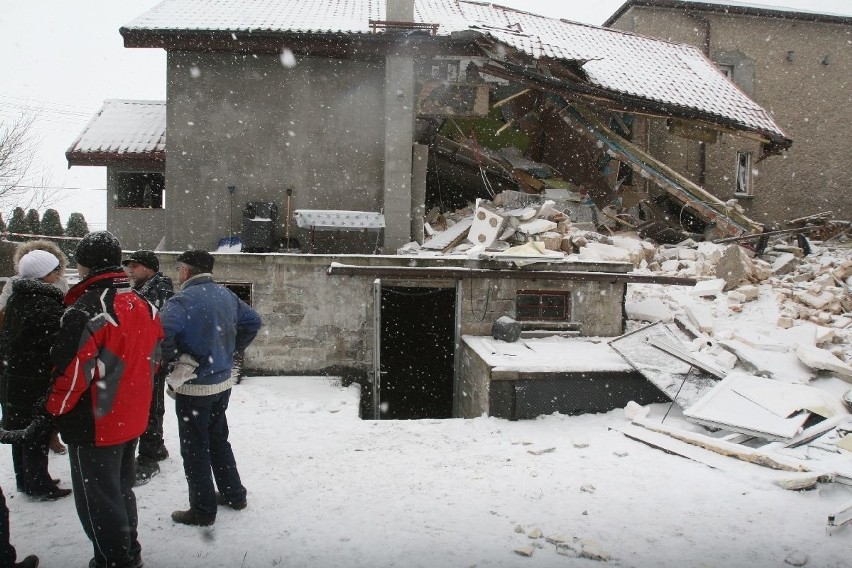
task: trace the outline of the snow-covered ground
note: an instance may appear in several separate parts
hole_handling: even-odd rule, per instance
[[[611,429],[629,425],[622,411],[574,417],[555,415],[515,422],[485,417],[470,420],[366,421],[358,419],[358,387],[342,388],[331,379],[300,377],[251,377],[234,388],[229,416],[233,443],[245,485],[249,490],[249,508],[239,512],[221,508],[212,529],[174,525],[169,513],[187,504],[172,404],[167,404],[166,439],[172,458],[162,463],[162,474],[136,490],[140,517],[140,536],[146,567],[513,567],[522,566],[727,567],[779,567],[791,562],[819,568],[850,566],[851,527],[827,536],[826,516],[852,504],[851,488],[827,483],[807,492],[786,491],[766,481],[762,467],[745,463],[735,473],[722,471],[642,445]],[[12,537],[21,555],[37,553],[45,568],[85,566],[93,552],[78,522],[71,497],[53,503],[34,503],[16,493],[8,448],[0,449],[0,477],[11,511]],[[586,552],[608,556],[608,561],[562,555],[546,538],[532,539],[538,528],[544,536],[586,540]],[[51,455],[51,471],[66,487],[69,477],[67,457]],[[668,405],[653,407],[651,417],[660,420]],[[522,557],[514,549],[532,547],[532,557]],[[676,408],[665,423],[679,422]]]

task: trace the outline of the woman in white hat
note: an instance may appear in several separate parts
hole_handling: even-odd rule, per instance
[[[3,365],[3,378],[0,396],[3,406],[3,427],[8,430],[25,428],[36,415],[36,403],[48,392],[51,370],[50,350],[60,327],[60,320],[64,311],[62,290],[53,285],[60,277],[61,263],[57,257],[47,251],[35,249],[22,256],[19,262],[19,279],[12,284],[12,293],[5,308],[5,316],[0,334],[0,359]],[[34,439],[12,445],[13,462],[18,490],[37,500],[53,500],[69,495],[71,490],[58,488],[48,471],[48,449],[51,433],[48,431]]]

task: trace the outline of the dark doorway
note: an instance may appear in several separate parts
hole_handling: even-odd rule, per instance
[[[453,407],[454,375],[454,351],[455,289],[390,286],[381,285],[381,302],[380,370],[381,374],[380,401],[380,418],[385,419],[406,419],[451,418]]]

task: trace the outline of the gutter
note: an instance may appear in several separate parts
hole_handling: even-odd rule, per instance
[[[634,284],[655,284],[693,286],[698,281],[692,278],[659,276],[642,274],[578,271],[534,270],[455,268],[377,266],[361,266],[332,263],[326,272],[331,276],[366,276],[378,278],[454,280],[473,279],[505,279],[558,280],[587,282],[591,281],[600,282]]]

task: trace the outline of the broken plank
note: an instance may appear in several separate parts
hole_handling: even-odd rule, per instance
[[[664,434],[652,431],[636,425],[626,425],[610,428],[634,440],[671,454],[680,456],[729,474],[735,475],[739,478],[750,481],[756,478],[763,479],[785,489],[792,490],[801,490],[811,488],[824,479],[823,474],[812,472],[793,472],[761,469],[757,466],[733,459],[676,439]]]
[[[714,452],[722,455],[732,457],[769,468],[779,470],[797,472],[804,472],[811,470],[799,460],[782,456],[773,456],[760,451],[707,436],[699,433],[679,430],[646,420],[635,419],[633,423],[655,432],[667,435],[673,438]]]
[[[716,377],[722,379],[726,376],[726,372],[717,366],[709,362],[702,361],[694,357],[688,352],[679,346],[675,345],[660,337],[651,336],[646,339],[651,345],[668,353],[675,357]]]
[[[835,513],[828,515],[826,528],[829,535],[831,535],[834,531],[836,529],[852,522],[852,503],[850,505]]]
[[[424,249],[444,251],[461,242],[466,236],[473,222],[473,218],[469,217],[462,220],[441,233],[437,235],[422,245]]]

